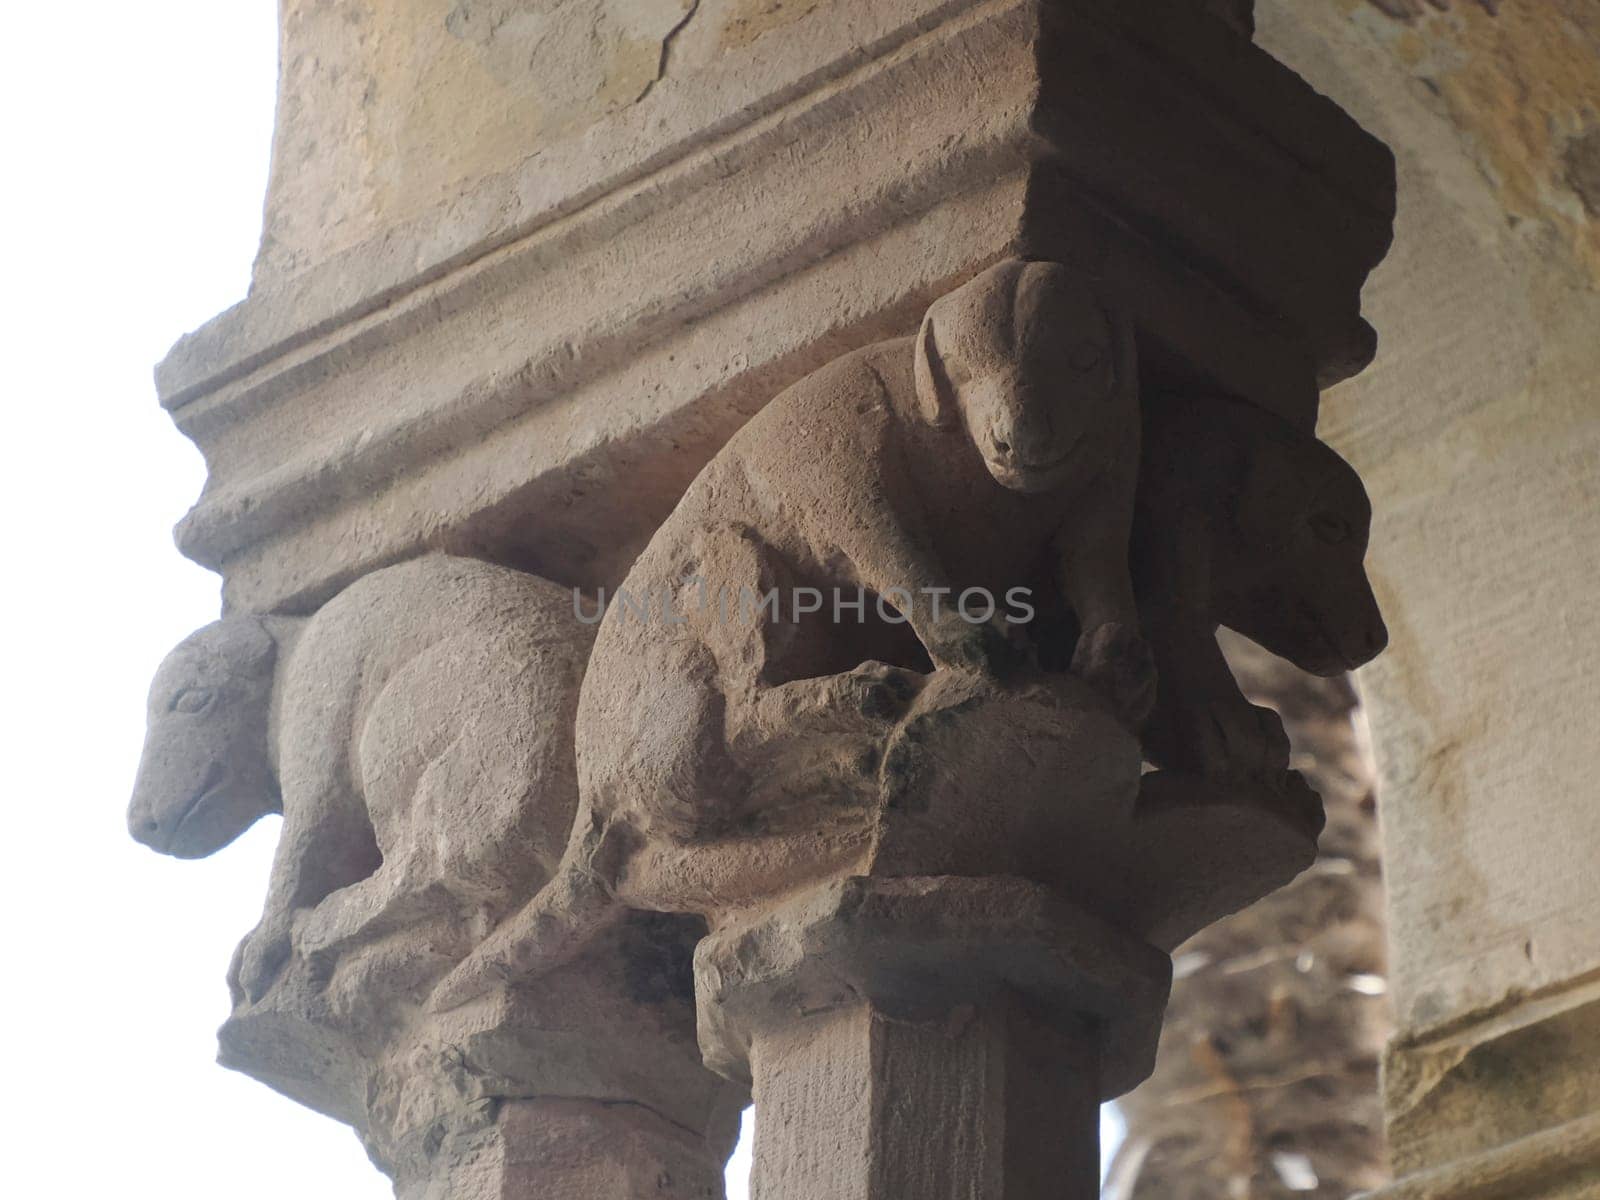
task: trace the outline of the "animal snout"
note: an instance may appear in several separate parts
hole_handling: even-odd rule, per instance
[[[128,814],[128,826],[130,834],[135,840],[148,846],[157,846],[163,834],[162,825],[158,818],[152,814],[137,807],[133,807]]]
[[[1368,592],[1363,609],[1350,614],[1354,619],[1344,626],[1341,635],[1334,640],[1344,670],[1354,670],[1376,658],[1388,644],[1388,631],[1379,611],[1376,599]]]
[[[1385,625],[1381,618],[1374,614],[1373,618],[1357,635],[1348,649],[1348,655],[1352,666],[1358,666],[1366,663],[1377,657],[1386,647],[1388,642],[1388,633]]]
[[[1024,466],[1040,465],[1053,457],[1053,426],[1047,412],[1017,414],[1012,420],[992,427],[990,440],[996,454],[1008,462]]]

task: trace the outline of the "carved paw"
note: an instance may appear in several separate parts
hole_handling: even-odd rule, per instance
[[[1185,757],[1204,774],[1240,776],[1281,781],[1289,766],[1290,748],[1280,720],[1272,710],[1257,707],[1239,698],[1215,702],[1196,710],[1184,724],[1187,744],[1180,748]]]
[[[506,972],[495,962],[493,953],[486,948],[480,948],[450,972],[433,990],[426,1001],[427,1010],[434,1013],[443,1013],[468,1004],[506,982]]]
[[[294,942],[306,965],[307,979],[314,988],[323,989],[330,983],[339,958],[339,948],[336,931],[330,927],[326,916],[319,920],[322,909],[313,911],[297,932]]]
[[[836,678],[840,694],[838,701],[871,721],[898,721],[927,680],[921,673],[877,661],[869,661]]]
[[[291,942],[288,922],[262,922],[237,948],[229,973],[229,987],[236,1003],[246,1001],[254,1003],[263,997],[288,961],[291,951]]]
[[[308,954],[306,961],[307,978],[311,987],[320,990],[326,989],[332,981],[338,962],[337,954],[329,951]]]
[[[1103,695],[1128,727],[1138,727],[1150,713],[1155,703],[1157,680],[1153,655],[1148,644],[1134,627],[1122,623],[1108,622],[1080,635],[1069,668]]]
[[[338,911],[336,904],[324,903],[313,909],[302,913],[296,927],[293,939],[295,948],[305,957],[321,954],[326,955],[334,946],[340,935],[341,925],[337,919]]]
[[[1231,701],[1224,704],[1214,704],[1206,709],[1205,770],[1220,774],[1249,774],[1260,779],[1280,779],[1290,768],[1290,740],[1283,731],[1283,724],[1272,709],[1260,709],[1247,701]]]
[[[792,742],[801,730],[812,733],[880,735],[883,727],[898,720],[927,679],[920,673],[871,660],[847,672],[794,681],[770,689],[761,696],[751,719],[739,733],[740,745],[758,749],[769,748],[775,742]]]
[[[972,624],[953,611],[943,613],[924,641],[926,650],[937,667],[1000,676],[1015,666],[1018,658],[1017,650],[993,623]]]

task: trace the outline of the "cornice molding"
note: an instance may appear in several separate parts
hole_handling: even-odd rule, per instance
[[[184,553],[223,572],[230,607],[305,611],[363,572],[434,546],[464,550],[586,586],[616,581],[635,548],[718,445],[775,392],[843,350],[908,329],[928,300],[1004,254],[1019,252],[1076,262],[1124,292],[1154,353],[1165,347],[1219,390],[1246,396],[1306,428],[1315,421],[1316,387],[1365,363],[1372,336],[1359,314],[1360,284],[1388,244],[1388,152],[1291,73],[1206,14],[1158,4],[1137,19],[1099,2],[873,0],[843,20],[830,8],[797,23],[781,55],[760,42],[716,67],[655,88],[645,102],[539,154],[517,173],[488,180],[456,204],[258,293],[179,344],[158,373],[164,404],[208,458],[208,487],[177,533]],[[1232,61],[1227,92],[1174,66],[1194,46]],[[1324,132],[1313,159],[1274,132],[1290,113]],[[1363,163],[1371,188],[1338,180]],[[595,498],[620,487],[631,506]],[[1196,192],[1171,185],[1187,171]]]

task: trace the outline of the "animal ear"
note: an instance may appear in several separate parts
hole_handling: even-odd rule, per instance
[[[940,305],[936,302],[929,310],[923,321],[916,341],[915,358],[915,385],[919,407],[925,420],[936,429],[947,430],[955,428],[958,423],[956,398],[952,384],[942,358],[935,334],[936,312]]]
[[[217,631],[217,648],[225,658],[232,673],[245,678],[259,678],[269,675],[275,666],[278,648],[277,643],[260,617],[253,614],[226,616],[211,627]]]

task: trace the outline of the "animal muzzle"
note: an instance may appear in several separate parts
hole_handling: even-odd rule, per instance
[[[1348,636],[1341,640],[1340,649],[1347,669],[1353,670],[1375,659],[1387,647],[1389,634],[1375,601],[1370,595],[1369,611],[1366,617]]]
[[[1059,462],[1066,447],[1061,445],[1048,408],[1040,399],[1025,394],[1001,405],[1003,414],[998,416],[989,430],[989,441],[996,459],[1008,467],[1024,470],[1031,470]]]
[[[1058,435],[1058,431],[1037,422],[992,429],[988,457],[990,472],[1005,486],[1031,491],[1052,486],[1077,447],[1078,438]]]
[[[222,763],[211,760],[188,771],[173,771],[171,761],[158,757],[155,762],[142,763],[128,811],[128,830],[134,839],[160,853],[183,857],[198,857],[217,848],[209,845],[186,846],[187,835],[204,822],[204,808],[225,781],[226,771]]]

